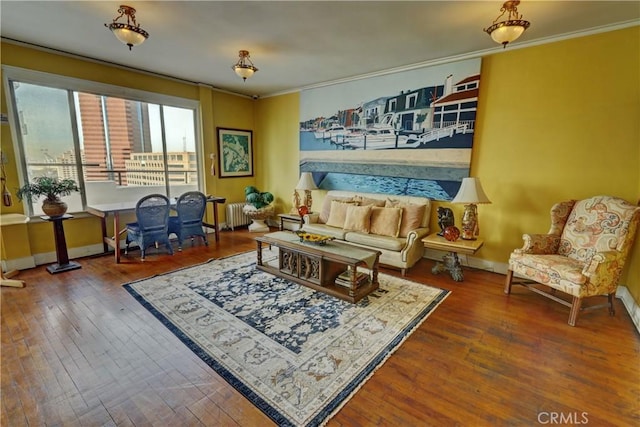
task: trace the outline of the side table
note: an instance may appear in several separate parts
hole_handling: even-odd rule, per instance
[[[50,274],[55,274],[81,268],[81,265],[73,261],[69,261],[63,224],[63,221],[69,219],[73,218],[73,215],[65,214],[61,216],[52,217],[48,216],[42,216],[39,218],[53,223],[54,232],[56,247],[57,263],[46,267]]]
[[[458,253],[468,254],[473,255],[484,243],[482,239],[470,240],[465,240],[459,239],[452,242],[435,233],[421,239],[425,248],[447,251],[450,253],[443,257],[443,262],[438,262],[432,269],[432,274],[438,274],[445,271],[449,271],[452,279],[459,282],[463,282],[463,272],[458,257]]]
[[[284,230],[284,223],[287,222],[293,222],[299,224],[300,228],[304,225],[304,219],[299,215],[295,214],[291,214],[282,213],[277,215],[280,219],[280,224],[279,229],[280,231]]]

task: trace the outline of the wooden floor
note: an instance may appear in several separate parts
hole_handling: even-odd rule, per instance
[[[640,338],[620,300],[616,301],[617,316],[609,317],[606,308],[582,314],[575,328],[567,325],[569,309],[518,286],[509,298],[503,294],[504,275],[465,269],[465,281],[457,284],[447,275],[431,275],[432,261],[424,259],[408,272],[408,279],[453,291],[450,295],[329,422],[328,426],[481,426],[555,424],[578,424],[622,426],[640,425]],[[169,257],[164,250],[150,250],[145,263],[139,262],[139,252],[130,253],[118,266],[111,255],[79,259],[82,269],[51,276],[43,266],[19,274],[29,284],[24,289],[6,288],[1,289],[1,426],[266,426],[274,424],[189,350],[121,287],[122,283],[255,248],[254,235],[243,230],[221,232],[221,243],[193,247],[186,242],[184,251]],[[400,275],[397,271],[382,269],[385,273]]]

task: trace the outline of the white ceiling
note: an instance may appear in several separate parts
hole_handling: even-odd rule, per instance
[[[498,52],[502,49],[483,30],[498,16],[502,1],[163,1],[15,1],[1,0],[0,4],[1,32],[4,41],[14,40],[208,85],[234,93],[263,97],[378,72]],[[532,25],[509,49],[585,34],[640,24],[640,1],[524,1],[518,7],[519,11]],[[115,19],[120,3],[137,8],[136,21],[151,35],[146,42],[130,51],[103,25]],[[230,68],[237,61],[239,49],[247,49],[259,71],[244,83]]]

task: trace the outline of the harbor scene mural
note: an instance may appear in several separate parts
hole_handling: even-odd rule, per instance
[[[448,202],[456,195],[463,177],[468,177],[472,152],[480,78],[480,58],[398,72],[305,90],[301,93],[300,108],[300,172],[312,172],[319,188],[390,194],[415,195]]]

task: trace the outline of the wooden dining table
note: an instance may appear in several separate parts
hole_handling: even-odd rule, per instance
[[[110,247],[114,249],[116,263],[120,263],[121,259],[120,246],[120,236],[126,232],[126,226],[121,229],[120,216],[121,213],[135,212],[137,201],[122,202],[105,204],[92,204],[87,206],[87,212],[100,218],[103,238],[104,251],[108,252]],[[204,222],[202,226],[214,229],[215,241],[219,242],[219,234],[217,205],[220,203],[225,203],[226,199],[222,197],[211,196],[207,196],[207,203],[213,203],[213,224]],[[109,215],[113,215],[113,225],[114,235],[110,237],[107,233],[106,221]],[[172,207],[175,207],[176,199],[172,198],[170,201]]]

